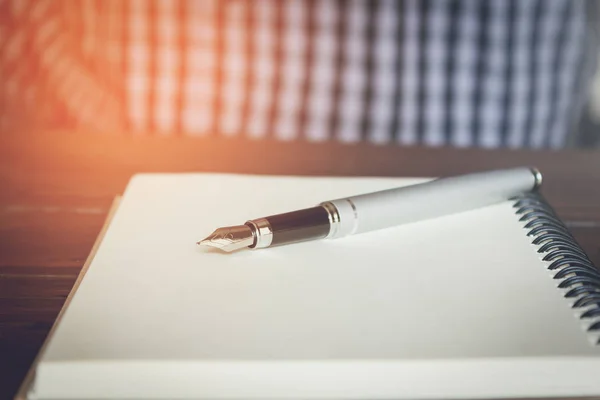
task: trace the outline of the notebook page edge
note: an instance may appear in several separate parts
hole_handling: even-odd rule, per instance
[[[145,398],[152,399],[175,398],[296,398],[413,398],[428,399],[451,398],[477,398],[584,397],[597,395],[600,387],[596,372],[600,367],[600,360],[581,357],[559,357],[555,358],[525,357],[521,359],[453,360],[400,361],[363,360],[333,361],[311,360],[284,363],[227,361],[203,362],[158,361],[134,362],[58,362],[46,364],[40,372],[44,377],[44,393],[32,398],[41,400],[55,398],[96,398],[100,393],[111,398]],[[560,372],[561,387],[546,378]],[[464,380],[465,375],[471,377],[467,385]],[[230,384],[234,376],[236,385]]]
[[[66,299],[47,336],[32,363],[16,394],[14,399],[21,400],[26,400],[30,389],[35,385],[36,370],[42,361],[46,350],[53,338],[61,319],[76,293],[97,252],[114,216],[118,209],[122,195],[117,195],[113,200],[99,233],[85,262],[81,269],[75,282]]]

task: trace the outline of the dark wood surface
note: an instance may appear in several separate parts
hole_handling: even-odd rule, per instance
[[[543,193],[572,231],[584,249],[596,264],[600,266],[600,152],[584,151],[544,152],[500,150],[403,148],[394,146],[292,143],[279,143],[197,138],[168,138],[116,135],[103,135],[78,132],[2,132],[0,136],[0,399],[11,397],[23,378],[66,298],[97,236],[115,195],[121,194],[132,174],[139,172],[188,172],[209,171],[266,174],[365,176],[444,176],[487,169],[527,165],[537,166],[544,174]]]

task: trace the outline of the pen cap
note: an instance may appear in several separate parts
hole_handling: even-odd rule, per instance
[[[380,229],[465,211],[501,202],[519,194],[537,188],[541,182],[541,174],[534,168],[519,168],[491,171],[437,179],[420,184],[397,188],[335,200],[327,202],[335,207],[339,215],[339,224],[328,237],[333,238]]]

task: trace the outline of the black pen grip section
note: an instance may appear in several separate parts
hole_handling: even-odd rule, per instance
[[[325,238],[329,234],[330,226],[328,212],[321,206],[315,207],[266,217],[271,227],[273,234],[272,245],[279,245],[313,239]]]

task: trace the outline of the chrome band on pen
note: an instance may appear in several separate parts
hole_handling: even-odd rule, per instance
[[[325,238],[335,238],[339,230],[340,226],[340,216],[338,211],[336,207],[330,202],[325,202],[320,205],[327,211],[330,225],[330,229],[329,233]]]
[[[324,202],[320,204],[328,213],[331,226],[330,232],[327,238],[334,239],[354,234],[358,227],[358,215],[356,207],[352,201],[352,199],[344,199]],[[345,214],[344,218],[340,217]]]
[[[257,219],[246,221],[246,225],[250,226],[253,232],[254,236],[254,243],[248,247],[253,248],[265,248],[270,246],[272,242],[273,238],[273,231],[271,226],[269,222],[266,218],[261,218]]]

